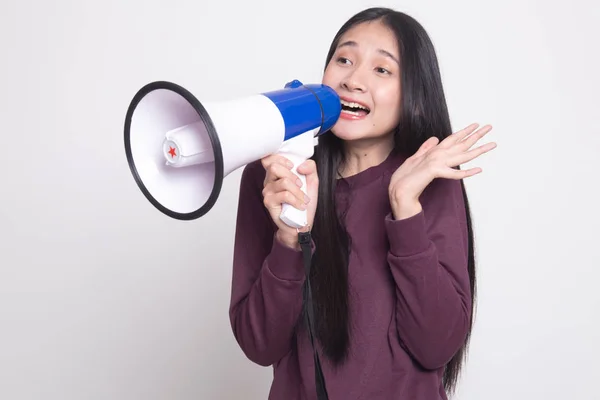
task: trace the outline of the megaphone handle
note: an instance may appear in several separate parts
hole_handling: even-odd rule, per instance
[[[302,184],[301,190],[307,195],[307,185],[305,176],[298,173],[297,168],[314,154],[314,148],[317,143],[317,139],[314,135],[318,128],[306,132],[291,139],[285,142],[279,150],[278,154],[283,156],[290,160],[293,164],[292,172],[301,180]],[[279,218],[290,227],[299,229],[308,226],[308,215],[307,211],[298,209],[289,204],[282,204],[282,211]]]
[[[289,204],[285,203],[282,206],[282,211],[280,217],[282,221],[292,228],[296,228],[300,229],[308,225],[308,215],[306,210],[300,210]],[[307,184],[305,175],[298,173],[297,168],[300,165],[308,159],[294,154],[284,153],[279,153],[289,159],[294,165],[291,171],[301,180],[302,184],[301,190],[307,195]]]

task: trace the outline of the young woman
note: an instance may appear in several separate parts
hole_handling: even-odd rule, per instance
[[[323,83],[332,87],[343,100],[343,113],[333,129],[321,136],[313,158],[298,169],[307,176],[308,199],[300,189],[286,159],[276,155],[248,165],[242,175],[235,246],[230,317],[234,335],[247,357],[258,364],[275,368],[269,399],[284,400],[307,399],[401,399],[424,400],[446,399],[456,386],[471,329],[475,287],[473,236],[463,179],[482,172],[478,167],[462,171],[459,166],[495,148],[495,143],[474,146],[492,127],[473,125],[452,134],[435,50],[423,26],[405,14],[384,8],[371,8],[357,14],[344,24],[334,39],[327,56]],[[307,278],[297,230],[287,227],[279,218],[282,202],[308,209],[312,262]],[[310,283],[314,313],[314,348],[304,319],[306,286]]]

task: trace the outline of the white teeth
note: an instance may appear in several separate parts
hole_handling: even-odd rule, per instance
[[[341,103],[346,106],[349,107],[358,108],[363,109],[368,111],[368,108],[357,103],[344,101],[345,100],[341,100]]]

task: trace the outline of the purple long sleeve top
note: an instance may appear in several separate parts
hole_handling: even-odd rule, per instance
[[[393,220],[388,195],[389,178],[404,160],[400,156],[390,155],[384,162],[337,183],[336,200],[341,207],[347,208],[346,227],[352,238],[349,266],[350,304],[352,327],[349,360],[340,368],[334,369],[319,351],[330,400],[383,400],[396,399],[429,400],[447,399],[442,384],[443,368],[465,341],[471,308],[470,284],[467,269],[467,228],[464,203],[459,181],[436,179],[426,188],[420,199],[423,209],[419,214],[404,220]],[[246,166],[242,175],[234,253],[230,317],[234,336],[248,359],[262,366],[272,366],[274,374],[269,396],[269,400],[316,400],[313,352],[307,331],[297,329],[302,307],[302,289],[305,278],[301,252],[282,245],[275,237],[275,227],[262,203],[262,191],[265,172],[259,161]]]

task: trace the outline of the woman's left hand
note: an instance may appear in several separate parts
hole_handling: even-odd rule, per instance
[[[482,169],[478,167],[458,171],[455,167],[470,161],[490,151],[496,147],[496,143],[491,142],[472,149],[475,143],[491,131],[492,127],[487,125],[475,131],[480,125],[473,124],[451,135],[438,144],[439,139],[433,137],[424,142],[417,152],[406,160],[392,175],[389,187],[389,196],[393,214],[395,219],[403,219],[408,218],[420,212],[421,208],[419,197],[432,180],[436,178],[457,179],[463,179],[481,173]]]

